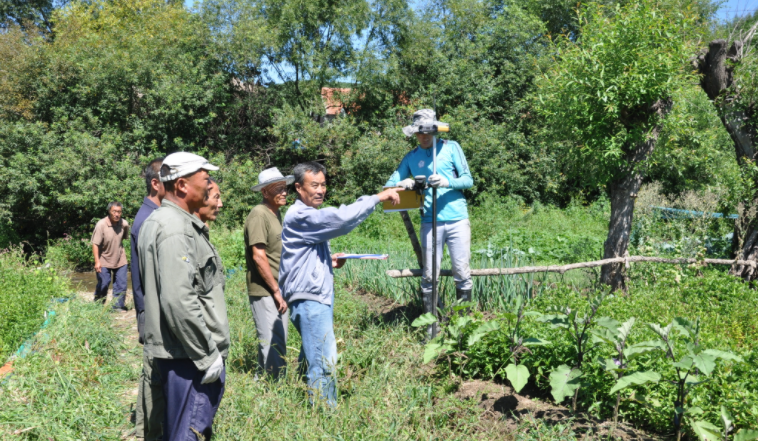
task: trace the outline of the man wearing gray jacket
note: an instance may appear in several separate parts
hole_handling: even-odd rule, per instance
[[[282,252],[279,275],[280,290],[290,309],[290,319],[301,336],[302,342],[299,361],[307,364],[306,376],[311,398],[316,393],[332,408],[336,407],[336,387],[335,366],[337,359],[337,349],[333,326],[334,287],[333,282],[333,268],[339,268],[345,263],[345,259],[339,259],[339,254],[331,255],[329,240],[349,233],[369,216],[379,202],[390,201],[395,205],[400,202],[396,189],[388,189],[374,196],[363,196],[351,205],[318,209],[324,201],[326,190],[326,168],[319,163],[307,162],[296,166],[293,171],[298,199],[288,210],[283,221],[282,238]]]
[[[205,206],[211,183],[208,171],[219,169],[200,156],[185,152],[178,152],[165,157],[160,173],[166,192],[161,207],[154,211],[141,227],[138,247],[145,305],[144,350],[146,356],[153,359],[158,369],[163,388],[165,403],[163,441],[212,438],[212,423],[224,392],[225,378],[224,360],[227,356],[230,340],[224,292],[225,278],[220,258],[215,248],[209,241],[208,228],[194,213]]]

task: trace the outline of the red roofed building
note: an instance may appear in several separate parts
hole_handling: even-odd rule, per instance
[[[326,112],[325,119],[330,120],[334,119],[338,115],[346,112],[345,107],[341,99],[351,93],[351,88],[334,88],[322,87],[321,92],[321,96],[325,106]]]

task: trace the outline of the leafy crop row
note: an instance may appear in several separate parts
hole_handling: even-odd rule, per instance
[[[515,298],[505,311],[486,319],[482,313],[461,314],[476,303],[455,304],[444,311],[443,325],[441,335],[425,344],[424,362],[437,361],[438,370],[455,376],[503,378],[519,393],[531,382],[535,387],[531,392],[548,391],[557,404],[569,399],[574,412],[582,410],[618,421],[619,416],[662,433],[674,433],[679,439],[686,431],[708,440],[733,439],[743,441],[757,439],[754,387],[743,387],[750,384],[755,363],[752,341],[728,344],[722,339],[714,338],[714,330],[705,331],[704,324],[713,325],[721,311],[715,310],[702,320],[670,315],[681,311],[667,311],[664,301],[656,318],[649,310],[634,311],[633,302],[601,292],[587,295],[564,295],[560,291],[542,295],[539,299]],[[726,276],[712,270],[701,278],[692,277],[688,283],[724,281]],[[432,314],[425,314],[414,321],[413,326],[424,327],[438,320]],[[712,303],[705,293],[694,302],[684,295],[680,301],[688,303]],[[723,326],[730,327],[735,317],[723,319]],[[702,313],[687,304],[684,312]],[[741,289],[732,292],[735,298],[746,292]],[[651,300],[649,292],[640,295]]]

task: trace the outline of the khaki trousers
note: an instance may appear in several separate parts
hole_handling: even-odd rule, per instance
[[[249,300],[256,328],[259,343],[258,348],[258,367],[256,377],[260,377],[265,373],[276,379],[285,373],[286,365],[285,361],[289,315],[289,310],[283,314],[278,313],[274,299],[270,296],[263,297],[249,296]]]

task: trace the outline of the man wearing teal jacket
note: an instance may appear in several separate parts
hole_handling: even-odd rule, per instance
[[[436,174],[433,173],[433,157],[432,144],[434,135],[419,133],[419,126],[440,125],[431,109],[423,109],[414,113],[412,125],[403,128],[404,134],[409,137],[415,134],[420,145],[406,155],[398,168],[387,181],[386,186],[399,186],[409,190],[414,186],[414,177],[424,176],[429,186],[437,188],[437,273],[434,277],[439,277],[443,245],[447,244],[452,264],[452,270],[456,286],[457,298],[464,301],[471,301],[472,283],[470,273],[470,224],[468,219],[467,204],[462,191],[473,186],[473,180],[464,154],[459,144],[454,141],[437,139],[436,147]],[[433,312],[431,300],[432,282],[431,244],[432,240],[432,188],[427,188],[424,193],[424,204],[422,217],[421,236],[424,264],[421,287],[425,312]]]

